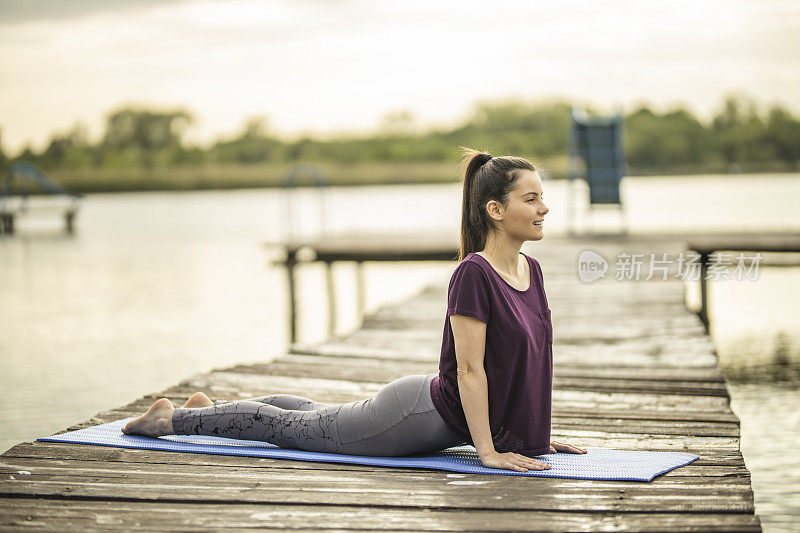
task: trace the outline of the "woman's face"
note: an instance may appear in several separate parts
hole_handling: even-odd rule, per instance
[[[536,172],[525,170],[520,172],[515,188],[509,195],[508,203],[504,211],[502,226],[509,235],[524,241],[529,240],[541,240],[543,236],[543,225],[544,217],[549,211],[542,198],[543,194],[541,179]]]

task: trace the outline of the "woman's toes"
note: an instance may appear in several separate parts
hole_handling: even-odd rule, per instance
[[[186,408],[199,408],[212,406],[213,402],[208,396],[201,392],[196,392],[187,399],[186,403],[181,407]]]

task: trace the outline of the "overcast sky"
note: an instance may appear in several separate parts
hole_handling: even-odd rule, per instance
[[[477,100],[516,97],[534,99],[561,97],[606,107],[630,108],[644,102],[660,109],[683,103],[705,119],[729,92],[743,92],[765,103],[781,102],[800,114],[800,0],[724,0],[507,2],[335,0],[209,1],[193,0],[95,0],[50,1],[0,0],[0,124],[3,149],[14,153],[27,143],[41,149],[54,131],[65,131],[78,121],[85,123],[94,139],[101,134],[106,112],[125,104],[145,104],[164,108],[182,106],[192,111],[197,119],[188,136],[199,143],[238,132],[247,116],[266,115],[273,130],[285,134],[363,130],[375,127],[386,112],[411,109],[422,126],[451,123],[464,117]]]

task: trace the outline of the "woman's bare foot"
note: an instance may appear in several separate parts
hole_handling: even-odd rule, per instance
[[[173,434],[172,417],[174,410],[172,403],[166,398],[161,398],[154,403],[145,414],[129,422],[126,426],[122,428],[122,432],[126,434],[138,434],[153,437],[157,437],[163,435]]]
[[[212,406],[215,404],[208,396],[201,392],[196,392],[187,399],[186,403],[181,407],[186,408],[200,408]]]

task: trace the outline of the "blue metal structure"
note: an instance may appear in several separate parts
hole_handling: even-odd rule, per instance
[[[584,179],[589,189],[589,201],[588,206],[590,211],[600,205],[618,207],[622,221],[622,232],[627,233],[622,199],[620,193],[620,183],[625,173],[625,160],[623,142],[623,118],[620,111],[609,117],[590,116],[582,110],[572,107],[570,115],[569,150],[569,171],[568,226],[570,234],[574,234],[576,222],[573,210],[572,190],[577,179]]]
[[[66,196],[71,200],[68,206],[64,206],[64,213],[66,229],[70,234],[73,230],[73,223],[75,215],[79,207],[78,201],[83,195],[71,192],[53,180],[40,169],[31,163],[23,161],[19,161],[12,164],[7,175],[3,180],[0,190],[0,233],[14,233],[14,218],[17,213],[23,213],[29,210],[29,199],[31,192],[39,191],[51,196]],[[18,205],[12,207],[11,203],[14,198],[20,199]]]

